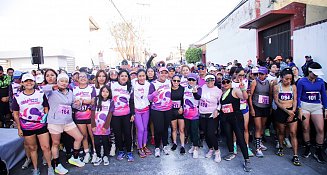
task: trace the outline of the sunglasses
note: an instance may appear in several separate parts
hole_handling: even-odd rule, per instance
[[[182,80],[171,80],[174,82],[180,82]]]
[[[207,82],[211,82],[216,80],[212,78],[211,78],[210,78],[205,81]]]
[[[196,81],[196,80],[192,78],[188,78],[188,81]]]
[[[229,80],[226,80],[222,81],[223,86],[225,84],[230,84],[232,82]]]
[[[205,67],[198,67],[198,70],[205,70]]]

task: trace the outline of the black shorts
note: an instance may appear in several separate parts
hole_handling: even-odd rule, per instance
[[[292,121],[291,122],[287,122],[287,120],[289,116],[287,113],[278,107],[274,113],[274,117],[276,122],[281,123],[283,124],[296,122],[298,120],[297,116],[297,112],[295,115]],[[291,106],[290,108],[286,108],[289,110],[293,109],[292,108]]]
[[[86,119],[88,120],[74,120],[75,124],[91,124],[91,119]]]
[[[262,108],[255,106],[253,106],[255,112],[255,116],[253,117],[269,117],[270,115],[270,107],[266,108]]]
[[[48,132],[47,126],[45,126],[39,129],[33,130],[22,130],[23,134],[23,136],[29,136],[36,135],[40,135]]]
[[[171,120],[184,119],[183,115],[178,113],[178,110],[180,109],[172,109],[172,116]]]

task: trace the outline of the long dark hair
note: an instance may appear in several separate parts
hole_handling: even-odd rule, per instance
[[[106,84],[108,81],[108,77],[107,73],[103,70],[102,69],[100,70],[96,73],[95,80],[95,86],[97,89],[100,88],[99,81],[98,83],[98,78],[101,72],[102,73],[105,75],[105,80],[104,84]]]
[[[119,78],[122,73],[126,73],[128,78],[128,81],[126,83],[127,87],[127,91],[130,92],[131,92],[132,87],[131,83],[131,79],[128,71],[124,69],[123,69],[119,71],[118,76],[118,83],[120,83],[119,80]]]
[[[112,98],[112,92],[109,86],[108,85],[104,85],[104,86],[100,88],[100,90],[99,95],[96,96],[95,101],[96,109],[97,111],[101,111],[102,109],[102,101],[104,101],[104,99],[101,94],[103,93],[101,92],[105,89],[107,89],[109,93],[108,99],[107,100],[113,99]]]
[[[150,67],[146,69],[146,80],[151,81],[158,79],[157,78],[156,74],[156,70],[154,68]],[[149,79],[148,75],[147,74],[147,73],[149,69],[152,69],[154,73],[153,79]]]
[[[291,68],[284,68],[280,73],[280,78],[282,79],[283,77],[289,74],[292,75],[291,85],[295,84],[293,71],[292,70]],[[280,81],[281,82],[283,80],[280,80]]]
[[[48,83],[46,79],[46,76],[47,72],[51,71],[56,75],[56,79],[58,76],[57,72],[53,69],[47,69],[44,74],[44,80],[45,84],[49,84]]]

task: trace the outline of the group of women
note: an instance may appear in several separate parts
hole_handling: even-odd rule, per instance
[[[166,155],[177,149],[177,137],[179,132],[180,145],[180,153],[185,154],[185,144],[189,138],[191,146],[188,151],[195,159],[199,157],[200,135],[204,137],[208,147],[206,158],[214,157],[215,162],[221,162],[221,153],[219,148],[217,136],[220,127],[224,128],[229,153],[223,158],[228,161],[232,160],[237,152],[238,144],[244,157],[243,169],[247,172],[251,171],[249,156],[254,156],[249,144],[249,120],[253,117],[255,129],[255,156],[263,157],[263,151],[268,149],[261,143],[267,118],[272,117],[278,134],[279,145],[277,155],[283,156],[283,143],[287,129],[290,135],[294,154],[292,161],[294,165],[301,165],[298,154],[298,146],[296,134],[298,125],[298,120],[302,120],[304,140],[306,144],[304,157],[309,157],[311,153],[310,130],[310,119],[314,124],[317,132],[316,137],[317,148],[314,156],[319,162],[323,162],[322,151],[322,146],[324,138],[324,118],[327,102],[324,81],[317,76],[322,75],[321,66],[317,63],[312,63],[308,68],[304,78],[295,79],[296,68],[286,68],[280,72],[279,77],[272,80],[267,79],[268,69],[264,67],[254,68],[249,72],[240,67],[235,67],[224,72],[214,70],[202,77],[195,73],[191,73],[190,68],[185,65],[180,67],[181,72],[176,72],[174,67],[165,67],[142,69],[130,72],[123,69],[118,72],[111,70],[108,74],[101,69],[95,74],[95,84],[89,84],[87,72],[74,72],[71,83],[67,74],[63,73],[57,74],[52,68],[44,72],[44,83],[36,85],[34,76],[30,74],[22,74],[20,90],[13,94],[12,108],[19,135],[24,137],[27,156],[33,163],[33,174],[39,174],[37,162],[37,140],[38,140],[48,167],[48,174],[65,174],[69,171],[61,164],[59,156],[59,146],[62,140],[68,155],[72,155],[67,160],[70,164],[80,167],[91,161],[96,166],[101,164],[108,165],[110,152],[114,144],[117,150],[117,159],[133,162],[133,138],[136,142],[138,155],[143,159],[153,153],[147,146],[149,134],[154,140],[154,157],[160,157],[162,152]],[[203,63],[197,66],[200,75],[206,72],[206,67]],[[169,149],[168,130],[171,126],[172,145]]]

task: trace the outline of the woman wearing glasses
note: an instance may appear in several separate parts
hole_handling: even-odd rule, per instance
[[[262,144],[262,140],[263,130],[270,112],[270,106],[272,99],[271,100],[270,86],[269,82],[266,77],[267,77],[268,72],[267,68],[261,66],[258,70],[259,75],[258,78],[253,81],[252,82],[250,88],[249,104],[250,108],[250,112],[253,117],[254,117],[255,129],[255,140],[256,156],[258,157],[262,157],[264,156],[262,152],[266,150],[267,148]]]
[[[249,156],[253,156],[253,154],[249,147],[249,133],[248,129],[249,121],[249,108],[247,102],[248,96],[246,96],[246,98],[242,100],[240,100],[240,108],[242,113],[244,117],[244,135],[246,143],[248,148],[248,152]],[[241,88],[239,87],[241,83],[244,84],[245,87],[243,88],[248,89],[248,81],[245,76],[245,72],[243,68],[237,68],[235,72],[236,76],[234,80],[232,82],[232,87],[235,88]],[[237,148],[235,135],[234,137],[234,154],[237,154]]]
[[[172,98],[172,122],[171,120],[172,131],[173,145],[171,149],[172,151],[176,150],[177,146],[177,125],[179,129],[180,139],[181,143],[180,154],[185,154],[185,136],[184,129],[185,127],[183,113],[183,101],[184,89],[185,88],[180,85],[181,80],[180,75],[176,74],[172,77],[171,100]]]
[[[229,161],[235,158],[235,154],[233,152],[233,137],[232,135],[234,131],[238,143],[241,149],[243,156],[245,160],[243,166],[244,171],[248,172],[251,171],[250,163],[249,158],[247,147],[244,137],[244,118],[240,109],[240,99],[246,99],[247,95],[245,85],[241,82],[238,88],[232,88],[231,80],[230,76],[227,75],[223,77],[222,85],[223,89],[223,94],[221,100],[221,106],[222,116],[221,120],[225,130],[227,142],[229,153],[224,159]]]
[[[201,127],[204,132],[206,142],[208,146],[209,150],[207,154],[206,153],[206,158],[211,158],[214,154],[215,156],[214,161],[218,163],[218,162],[222,161],[221,160],[220,150],[218,148],[218,141],[215,132],[217,130],[218,124],[218,117],[220,109],[220,100],[222,93],[222,92],[218,87],[214,85],[215,81],[215,76],[211,74],[209,74],[205,76],[206,85],[205,83],[202,87],[199,109],[200,115],[201,116],[200,121]]]

